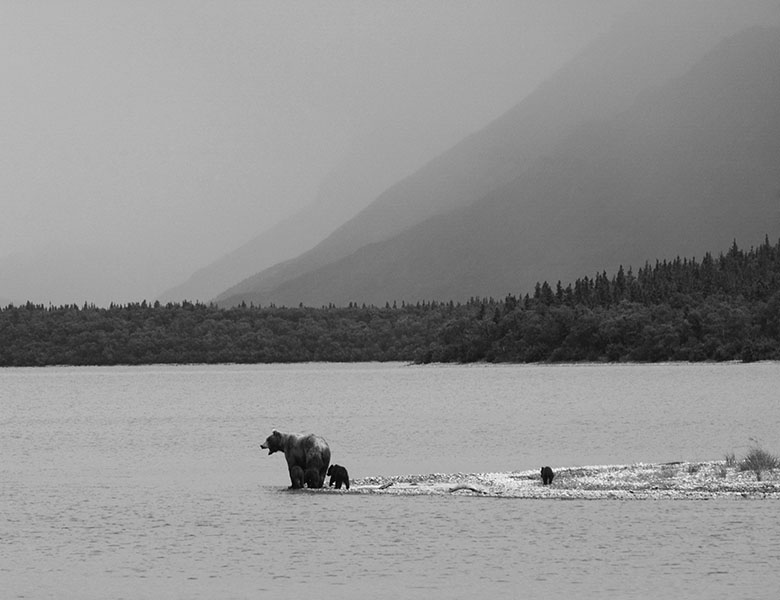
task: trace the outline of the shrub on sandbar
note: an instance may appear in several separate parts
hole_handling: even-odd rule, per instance
[[[755,472],[758,481],[762,481],[762,473],[765,471],[772,471],[780,466],[780,458],[766,451],[759,447],[753,447],[747,454],[739,464],[740,471],[751,471]]]

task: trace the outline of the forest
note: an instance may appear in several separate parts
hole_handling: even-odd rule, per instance
[[[768,238],[758,248],[740,249],[735,241],[729,250],[716,256],[707,253],[701,260],[682,258],[647,263],[635,272],[631,268],[583,277],[566,285],[543,282],[524,295],[509,294],[502,299],[473,297],[465,303],[436,300],[414,304],[389,300],[383,307],[360,305],[314,307],[240,306],[227,309],[204,303],[132,303],[104,308],[91,305],[46,306],[30,303],[0,309],[0,366],[228,363],[401,361],[413,363],[444,362],[621,362],[780,360],[780,241],[773,245]]]

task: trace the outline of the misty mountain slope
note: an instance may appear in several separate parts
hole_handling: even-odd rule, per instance
[[[620,264],[639,267],[648,259],[700,255],[705,251],[727,247],[734,238],[743,246],[760,243],[766,234],[775,239],[780,233],[780,30],[753,28],[724,41],[683,76],[654,91],[642,94],[628,110],[609,120],[583,125],[546,157],[539,159],[526,173],[469,207],[430,219],[386,242],[368,245],[343,260],[281,285],[274,293],[248,300],[284,304],[311,304],[452,299],[531,292],[536,281],[564,282],[605,269],[613,273]]]
[[[264,268],[293,257],[307,250],[330,233],[344,220],[352,216],[361,207],[354,204],[362,199],[352,194],[341,194],[339,190],[345,182],[334,173],[330,180],[323,185],[315,203],[310,207],[281,222],[251,239],[236,249],[195,272],[184,282],[162,293],[157,299],[163,302],[176,302],[184,300],[210,300],[226,288],[256,272],[258,268]]]
[[[629,14],[602,37],[514,108],[482,130],[470,136],[379,196],[374,202],[309,252],[250,277],[219,295],[218,302],[229,305],[243,300],[265,302],[279,296],[274,292],[289,281],[343,258],[363,246],[385,240],[433,216],[468,205],[515,178],[558,143],[583,121],[608,117],[628,107],[646,86],[657,86],[682,73],[723,36],[767,14],[772,3],[702,2],[660,2],[654,1]]]
[[[362,209],[377,195],[400,178],[410,173],[441,150],[442,143],[436,136],[428,140],[421,140],[418,132],[412,127],[406,129],[385,127],[356,142],[352,150],[322,182],[314,201],[304,209],[256,236],[238,248],[192,274],[186,281],[162,293],[158,299],[164,302],[187,300],[211,300],[228,287],[266,268],[298,255],[314,246]],[[457,125],[442,121],[434,124],[428,123],[425,130],[458,131]]]

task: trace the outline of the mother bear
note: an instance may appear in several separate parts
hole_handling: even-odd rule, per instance
[[[272,433],[260,447],[267,450],[269,455],[279,451],[283,451],[286,459],[293,489],[303,487],[300,476],[296,468],[302,469],[304,475],[303,479],[310,488],[322,488],[330,461],[330,450],[327,442],[322,437],[312,434],[281,433],[273,429]]]

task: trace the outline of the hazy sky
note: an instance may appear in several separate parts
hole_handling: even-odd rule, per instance
[[[265,1],[0,1],[0,129],[0,256],[68,245],[104,245],[128,256],[154,257],[157,280],[146,282],[145,297],[153,297],[162,278],[169,286],[311,202],[321,180],[358,139],[379,128],[412,124],[420,139],[441,140],[441,150],[506,111],[630,7],[629,0],[333,1],[311,2]]]

